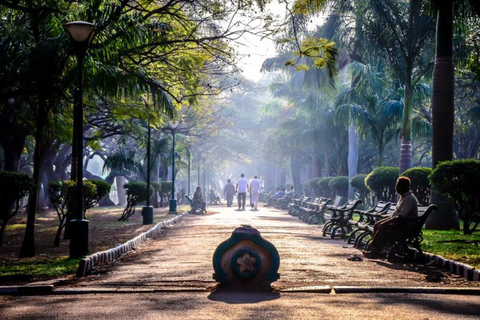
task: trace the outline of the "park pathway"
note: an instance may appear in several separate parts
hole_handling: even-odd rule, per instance
[[[202,216],[187,215],[182,221],[164,231],[158,238],[147,242],[134,253],[102,271],[89,276],[72,285],[55,288],[54,294],[33,296],[0,296],[0,313],[3,320],[47,319],[105,319],[109,320],[136,319],[155,320],[160,319],[177,320],[244,320],[248,319],[277,320],[329,319],[334,320],[385,319],[391,320],[434,319],[439,320],[480,319],[480,295],[452,291],[440,294],[441,288],[461,284],[455,281],[445,283],[426,281],[425,267],[399,264],[393,265],[383,260],[349,261],[349,257],[360,252],[339,240],[322,239],[320,226],[307,225],[283,211],[264,208],[257,212],[237,212],[230,208],[217,206],[209,208],[209,214]],[[276,246],[280,256],[280,280],[272,284],[279,290],[274,292],[240,292],[220,290],[208,291],[215,283],[212,279],[212,257],[217,245],[229,238],[233,230],[243,224],[248,224],[258,229],[263,237]],[[392,287],[399,288],[423,287],[425,291],[391,291]],[[326,291],[310,290],[316,286],[336,289]],[[373,286],[382,290],[368,290],[367,286]]]
[[[321,226],[307,224],[281,210],[263,207],[258,212],[248,211],[239,212],[221,205],[209,207],[208,214],[203,216],[186,215],[182,221],[164,231],[158,238],[147,242],[135,253],[129,255],[104,271],[87,277],[75,285],[77,289],[100,290],[108,289],[117,290],[133,289],[184,290],[207,289],[215,284],[212,275],[214,271],[212,261],[214,251],[220,243],[229,238],[233,230],[242,225],[249,225],[259,230],[262,236],[276,247],[280,256],[279,280],[272,285],[278,290],[290,290],[305,287],[324,286],[423,287],[468,286],[467,282],[461,279],[439,273],[432,276],[436,271],[421,265],[396,263],[392,264],[383,259],[375,260],[352,261],[347,259],[353,255],[361,255],[360,251],[347,244],[344,240],[323,238],[321,232]],[[439,281],[426,281],[434,278]]]

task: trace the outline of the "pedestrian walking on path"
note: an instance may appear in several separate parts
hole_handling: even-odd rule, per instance
[[[248,181],[245,177],[244,179],[244,175],[242,172],[241,177],[237,182],[236,189],[236,191],[238,195],[238,207],[237,211],[244,211],[245,209],[246,199],[246,195],[248,188]]]
[[[227,184],[225,185],[223,193],[227,203],[227,207],[231,207],[233,203],[233,199],[235,192],[235,187],[232,183],[230,179],[228,179],[227,182]]]
[[[258,211],[257,204],[258,204],[258,200],[261,188],[261,185],[259,180],[258,179],[257,175],[256,174],[252,180],[251,178],[250,185],[250,192],[252,208],[252,211]]]

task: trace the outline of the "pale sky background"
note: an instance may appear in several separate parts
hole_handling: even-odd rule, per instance
[[[274,41],[266,38],[261,39],[260,37],[248,34],[240,41],[243,45],[237,45],[236,48],[242,55],[248,55],[243,58],[237,66],[242,70],[241,74],[248,79],[257,82],[267,74],[259,72],[264,61],[268,58],[274,57],[276,54]],[[273,3],[268,4],[266,8],[267,12],[270,12],[275,15],[279,15],[280,19],[283,19],[285,12],[285,4],[280,4],[276,1],[271,2]]]

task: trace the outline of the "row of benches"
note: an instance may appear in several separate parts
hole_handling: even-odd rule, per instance
[[[360,249],[367,249],[369,242],[373,234],[373,228],[376,222],[391,215],[395,211],[396,205],[389,202],[379,202],[372,208],[368,210],[361,210],[358,208],[362,201],[353,199],[347,201],[342,205],[338,204],[338,196],[335,203],[331,204],[331,199],[319,197],[312,200],[308,197],[303,196],[289,200],[289,214],[296,216],[308,223],[323,223],[322,234],[333,238],[344,238],[349,243]],[[393,261],[399,258],[404,259],[412,259],[423,254],[420,245],[423,239],[422,233],[422,229],[429,215],[438,208],[433,204],[429,206],[420,206],[418,209],[418,219],[406,223],[404,227],[393,234],[393,241],[388,251],[387,256],[388,260]]]

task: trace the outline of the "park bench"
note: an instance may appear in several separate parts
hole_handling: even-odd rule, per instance
[[[309,224],[319,224],[325,222],[324,214],[328,206],[332,201],[330,198],[320,197],[316,202],[309,205],[300,216],[301,220]]]
[[[273,192],[270,192],[266,193],[260,193],[259,196],[259,202],[268,203],[270,198],[273,196]]]
[[[367,226],[374,226],[375,222],[384,217],[387,213],[392,203],[388,202],[379,201],[374,207],[368,210],[354,210],[352,219],[348,221],[352,230],[347,241],[349,243],[355,243],[358,236],[365,232]]]
[[[289,209],[288,213],[293,216],[297,216],[300,214],[301,210],[306,204],[310,199],[310,197],[306,196],[302,196],[299,198],[293,198],[291,203],[289,205]]]
[[[357,227],[359,230],[355,238],[354,247],[361,249],[367,249],[369,241],[372,237],[375,223],[392,215],[396,208],[396,204],[391,204],[388,209],[388,210],[382,213],[370,215],[369,220],[364,223],[357,223]]]
[[[292,196],[285,196],[278,199],[276,201],[274,204],[274,207],[278,209],[285,210],[289,208],[289,205],[292,200],[298,196],[295,194]]]
[[[418,207],[418,218],[407,222],[398,231],[397,229],[393,237],[392,244],[387,253],[387,261],[392,262],[403,260],[411,261],[417,259],[422,262],[423,258],[423,252],[420,246],[423,239],[423,234],[422,230],[425,223],[431,213],[437,210],[437,205],[433,204],[427,206]]]
[[[298,211],[296,214],[296,215],[299,219],[303,220],[303,216],[304,216],[309,213],[309,212],[314,210],[314,209],[318,203],[323,198],[319,197],[317,197],[312,200],[313,199],[310,199],[304,202],[299,206]]]
[[[340,236],[342,238],[346,238],[347,234],[351,231],[351,226],[350,228],[349,222],[352,218],[353,212],[362,202],[361,200],[349,199],[344,205],[335,207],[328,207],[327,211],[324,215],[327,221],[324,226],[322,232],[325,237],[328,233],[332,239],[336,237],[336,236]]]
[[[327,205],[327,208],[333,207],[331,208],[339,206],[340,202],[342,198],[341,196],[336,196],[334,200],[333,199],[333,203]]]
[[[206,213],[205,204],[203,201],[195,200],[191,198],[187,195],[185,197],[189,203],[190,205],[190,214],[204,214]]]

